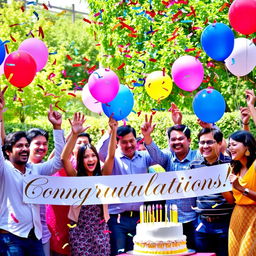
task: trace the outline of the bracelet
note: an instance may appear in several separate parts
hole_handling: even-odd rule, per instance
[[[248,123],[244,123],[242,122],[243,125],[249,125],[249,121]]]

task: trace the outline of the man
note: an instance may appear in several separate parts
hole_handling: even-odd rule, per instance
[[[23,191],[22,187],[23,183],[23,177],[30,175],[36,175],[40,174],[45,175],[50,175],[62,167],[60,156],[64,145],[64,137],[61,128],[62,119],[60,114],[52,109],[51,105],[48,114],[48,120],[52,123],[54,130],[54,137],[56,153],[54,158],[44,163],[38,164],[32,164],[28,163],[29,155],[29,145],[30,141],[27,137],[26,133],[21,131],[8,134],[5,139],[5,143],[2,150],[0,152],[0,255],[10,255],[43,256],[44,254],[41,241],[42,235],[42,229],[40,219],[39,205],[27,204],[23,203]],[[2,112],[4,107],[4,98],[2,93],[0,96],[0,112]],[[4,160],[3,152],[4,153],[6,160]]]
[[[170,127],[167,132],[168,138],[169,140],[170,150],[165,150],[161,151],[153,141],[151,135],[154,129],[154,125],[152,125],[152,114],[148,121],[147,115],[145,122],[141,128],[144,138],[144,142],[147,149],[149,153],[152,158],[156,163],[161,165],[167,172],[174,171],[180,171],[188,169],[190,164],[195,158],[200,157],[196,150],[191,150],[190,147],[191,138],[190,137],[191,134],[190,129],[186,126],[181,124]],[[166,201],[167,204],[175,204],[178,206],[178,210],[179,222],[183,222],[183,229],[184,233],[187,237],[187,242],[188,248],[193,249],[195,248],[194,235],[196,217],[196,213],[192,209],[196,204],[196,198],[185,198],[187,199],[169,200]]]
[[[48,151],[48,140],[49,136],[47,131],[37,128],[31,128],[27,133],[27,137],[30,142],[30,149],[29,160],[28,162],[36,164],[38,163],[42,163],[44,158]],[[50,240],[51,234],[48,228],[46,221],[46,206],[44,205],[40,205],[40,215],[42,227],[42,240],[43,248],[45,256],[50,256]]]
[[[197,206],[195,209],[198,214],[197,226],[195,234],[196,250],[200,252],[215,252],[217,256],[228,256],[228,230],[230,217],[233,209],[233,205],[228,204],[221,193],[197,197]],[[221,152],[221,150],[223,135],[220,130],[216,129],[204,128],[198,133],[199,149],[204,159],[193,161],[190,166],[192,168],[199,168],[199,167],[216,165],[230,162],[230,157],[224,156]]]
[[[109,210],[110,218],[108,222],[109,228],[111,232],[110,237],[111,241],[111,255],[116,255],[133,249],[133,237],[136,233],[136,226],[139,219],[139,207],[144,203],[127,203],[125,204],[115,204],[109,205]],[[131,174],[148,173],[148,167],[154,164],[148,153],[144,151],[136,151],[136,132],[130,125],[122,126],[117,128],[117,140],[118,148],[115,154],[114,165],[112,173],[105,173],[108,175],[122,175]],[[98,144],[98,149],[100,160],[104,162],[107,154],[109,139],[109,135],[105,134]]]

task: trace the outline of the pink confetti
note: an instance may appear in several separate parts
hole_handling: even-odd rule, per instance
[[[19,223],[19,221],[12,212],[10,215],[14,221],[14,222]]]
[[[101,224],[106,221],[105,220],[105,219],[103,219],[98,223]]]
[[[109,230],[104,230],[103,232],[104,234],[111,233],[113,233]]]

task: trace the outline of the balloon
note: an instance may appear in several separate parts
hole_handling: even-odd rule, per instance
[[[35,70],[39,71],[43,69],[46,64],[48,60],[48,50],[44,42],[36,38],[31,38],[24,40],[20,45],[18,49],[18,50],[22,50],[25,51],[31,55],[34,59],[36,63],[37,67],[37,69]]]
[[[19,88],[22,88],[26,86],[32,82],[36,74],[36,63],[32,56],[26,52],[24,51],[19,50],[19,51],[12,52],[6,59],[4,65],[4,72],[6,77],[11,84]]]
[[[130,113],[133,107],[134,103],[133,95],[129,89],[124,85],[121,84],[117,95],[113,100],[107,103],[103,104],[102,103],[102,108],[105,114],[109,117],[113,114],[113,118],[117,121],[121,120],[127,117]]]
[[[0,66],[2,64],[6,56],[6,53],[5,46],[1,40],[0,41]]]
[[[213,23],[215,24],[208,25],[204,30],[201,36],[201,44],[203,49],[206,53],[207,55],[213,59],[218,61],[222,61],[226,59],[231,53],[234,47],[234,40],[235,40],[233,31],[226,25],[221,23]]]
[[[204,89],[200,91],[199,91],[195,96],[192,103],[194,112],[199,119],[205,122],[209,123],[213,123],[219,120],[223,115],[224,114],[226,105],[225,106],[225,101],[221,93],[216,90],[212,89]]]
[[[200,61],[196,58],[192,56],[183,56],[178,58],[173,64],[172,69],[172,76],[173,80],[177,86],[183,90],[188,91],[192,91],[198,88],[203,80],[204,72],[203,66]]]
[[[146,91],[150,97],[158,101],[168,97],[171,92],[172,88],[172,81],[169,75],[165,74],[165,76],[162,71],[155,71],[153,72],[147,76],[145,86]]]
[[[94,98],[93,97],[90,92],[88,86],[88,84],[87,84],[83,87],[82,96],[82,100],[84,104],[90,111],[100,114],[103,112],[101,103]]]
[[[108,69],[102,68],[100,68],[92,73],[89,78],[88,83],[89,89],[92,96],[99,101],[103,103],[105,103],[109,102],[113,100],[117,94],[120,86],[118,76],[112,71]]]
[[[234,48],[231,54],[230,55],[225,61],[226,66],[229,71],[233,74],[237,76],[244,76],[251,72],[254,68],[256,64],[256,46],[249,39],[243,38],[236,38]]]
[[[235,0],[230,6],[228,15],[229,17],[229,21],[232,27],[238,32],[245,35],[248,35],[256,32],[256,0]]]

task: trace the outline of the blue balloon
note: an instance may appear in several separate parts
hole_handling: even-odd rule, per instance
[[[124,119],[129,115],[132,109],[134,104],[134,100],[133,95],[129,89],[124,85],[120,84],[119,90],[115,98],[111,101],[107,103],[102,103],[102,108],[104,113],[109,117],[113,114],[113,118],[117,121]]]
[[[235,39],[233,31],[226,25],[221,23],[213,23],[215,24],[208,25],[204,30],[201,36],[201,44],[203,49],[209,57],[210,57],[215,60],[220,61],[224,61],[231,53],[234,47],[234,39]]]
[[[0,41],[0,66],[2,64],[5,58],[6,53],[5,46],[1,40]]]
[[[193,108],[194,112],[198,118],[207,123],[212,123],[216,122],[221,119],[225,111],[226,106],[225,101],[221,93],[216,90],[212,89],[203,89],[196,94],[193,100]]]

